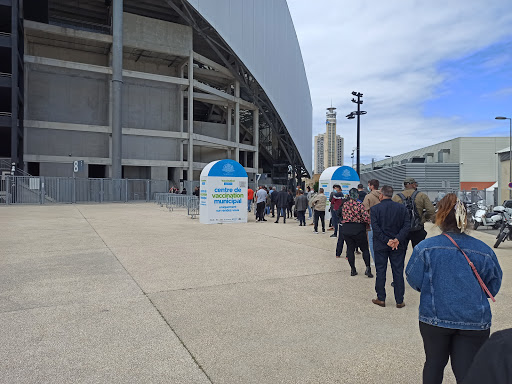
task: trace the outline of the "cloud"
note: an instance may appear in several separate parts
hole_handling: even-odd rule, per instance
[[[425,103],[450,90],[442,87],[453,74],[442,69],[441,62],[461,60],[493,44],[512,37],[512,17],[509,0],[498,0],[483,2],[478,0],[434,1],[409,1],[389,0],[382,2],[363,0],[358,2],[323,0],[312,2],[301,0],[287,0],[301,47],[310,86],[314,110],[313,135],[325,132],[325,110],[331,103],[338,108],[338,131],[345,139],[345,164],[350,163],[350,153],[356,142],[356,120],[346,120],[345,115],[357,108],[351,101],[351,90],[364,93],[363,109],[369,112],[361,119],[361,157],[363,162],[370,162],[373,157],[380,159],[387,155],[394,155],[459,136],[477,136],[482,131],[494,132],[493,122],[467,121],[460,116],[424,116],[422,112]],[[504,62],[503,51],[480,58],[471,58],[482,62],[482,69],[495,70]]]
[[[482,97],[483,98],[493,98],[497,97],[508,96],[512,95],[512,87],[506,87],[490,93],[483,94]]]

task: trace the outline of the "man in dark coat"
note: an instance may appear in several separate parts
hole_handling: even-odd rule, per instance
[[[297,211],[297,214],[299,222],[299,226],[306,226],[305,219],[305,213],[308,206],[308,203],[307,198],[302,190],[299,190],[299,194],[297,198],[296,199],[295,203]]]
[[[288,194],[286,189],[287,188],[283,186],[281,191],[277,193],[276,199],[277,211],[277,218],[275,222],[276,223],[280,222],[279,221],[280,216],[282,215],[284,220],[284,223],[286,223],[286,212],[288,205]]]
[[[393,193],[393,188],[390,186],[383,186],[381,190],[380,199],[380,203],[370,208],[370,212],[371,224],[373,232],[373,243],[375,255],[376,273],[376,279],[375,288],[378,298],[371,301],[375,304],[384,307],[386,296],[385,286],[387,265],[389,260],[393,274],[394,292],[397,308],[401,308],[405,306],[403,301],[405,289],[404,278],[403,274],[405,257],[407,246],[407,237],[410,226],[410,220],[408,212],[404,205],[391,200]]]

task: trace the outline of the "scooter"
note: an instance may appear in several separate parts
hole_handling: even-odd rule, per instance
[[[493,211],[495,212],[488,212],[487,208],[482,204],[478,201],[478,208],[475,213],[472,221],[474,222],[473,227],[476,230],[480,226],[490,226],[494,229],[498,229],[502,222],[502,216],[499,212]]]
[[[508,237],[508,241],[512,241],[512,208],[506,208],[503,206],[498,206],[494,208],[494,212],[499,213],[502,217],[502,223],[500,227],[500,231],[496,238],[497,240],[495,244],[494,243],[494,248],[497,248],[501,242],[505,241]]]

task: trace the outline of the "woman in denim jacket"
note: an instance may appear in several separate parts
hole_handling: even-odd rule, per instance
[[[448,234],[466,254],[475,266],[480,276],[492,295],[496,295],[501,287],[502,271],[495,254],[485,243],[464,233],[467,224],[466,209],[455,194],[448,194],[437,205],[436,225],[442,230],[443,234],[424,240],[415,247],[406,269],[407,280],[411,287],[421,293],[419,311],[419,325],[426,356],[423,372],[423,384],[442,383],[444,369],[450,356],[452,368],[458,383],[462,382],[479,348],[489,338],[491,322],[491,311],[487,296],[480,285],[463,253],[444,234]]]

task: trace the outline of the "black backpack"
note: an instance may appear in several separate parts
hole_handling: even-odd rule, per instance
[[[416,231],[420,230],[424,228],[421,217],[418,212],[415,202],[416,195],[420,192],[416,190],[411,196],[406,198],[401,192],[397,194],[402,200],[402,202],[405,206],[408,212],[410,220],[410,232]]]

